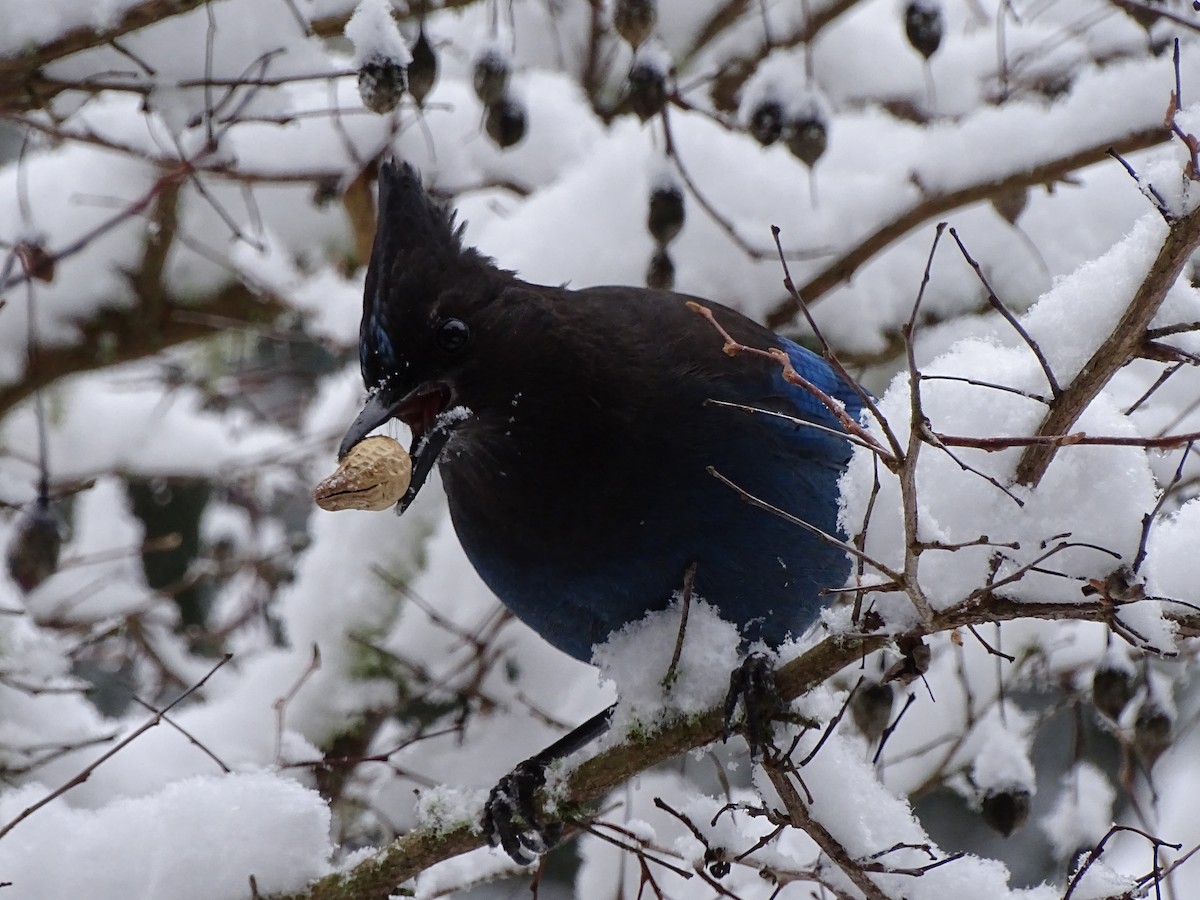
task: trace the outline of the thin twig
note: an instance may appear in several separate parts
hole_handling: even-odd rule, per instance
[[[1138,573],[1146,557],[1149,537],[1151,529],[1175,485],[1180,482],[1185,465],[1194,445],[1194,441],[1189,441],[1185,447],[1173,476],[1167,486],[1161,491],[1153,509],[1143,517],[1142,529],[1137,553],[1132,564],[1133,573]]]
[[[807,766],[815,757],[839,724],[858,690],[863,684],[866,678],[860,677],[848,694],[838,712],[827,724],[825,729],[813,748],[797,765],[801,767]]]
[[[276,715],[275,757],[277,765],[282,762],[282,744],[285,726],[286,709],[308,680],[319,670],[321,663],[321,657],[318,644],[314,643],[312,647],[312,654],[308,664],[285,694],[274,701],[273,705]]]
[[[885,729],[880,737],[880,741],[872,760],[873,765],[878,764],[881,755],[888,741],[899,725],[905,714],[915,701],[916,697],[916,693],[909,693],[906,702],[895,718]]]
[[[764,759],[764,769],[784,804],[792,825],[804,831],[830,859],[863,894],[866,900],[890,900],[887,895],[867,874],[841,843],[819,822],[813,818],[789,777],[782,758]]]
[[[1017,333],[1033,353],[1042,369],[1050,388],[1051,396],[1056,399],[1061,395],[1062,390],[1045,355],[1037,342],[996,294],[982,270],[981,266],[969,253],[954,227],[950,227],[949,231],[964,258],[974,271],[987,294],[989,303]]]
[[[151,718],[83,769],[76,775],[58,788],[52,791],[40,800],[23,809],[19,814],[0,829],[0,839],[4,838],[15,827],[35,812],[72,789],[87,781],[100,765],[107,761],[139,737],[162,722],[167,713],[202,688],[219,669],[232,659],[233,654],[226,654],[199,680],[182,692],[179,696]]]
[[[163,714],[161,720],[182,735],[194,746],[214,761],[225,774],[229,774],[233,771],[208,747],[170,717]],[[132,701],[146,710],[157,714],[158,710],[151,704],[134,695]]]
[[[876,560],[856,547],[785,511],[750,493],[723,475],[712,466],[708,466],[707,472],[735,491],[743,501],[780,517],[814,535],[829,544],[841,549],[856,559],[860,559],[896,583],[904,584],[904,575]]]
[[[931,277],[932,266],[946,223],[942,222],[936,226],[918,290],[908,321],[901,329],[909,375],[910,425],[907,445],[896,469],[900,489],[905,545],[902,582],[911,601],[924,622],[933,622],[934,612],[919,583],[919,564],[922,551],[919,524],[919,505],[916,481],[918,460],[925,433],[932,430],[923,408],[921,389],[921,375],[915,359],[915,333],[920,307]]]
[[[875,400],[848,371],[840,360],[833,347],[824,335],[811,312],[807,303],[795,286],[781,242],[781,228],[772,224],[771,229],[779,261],[784,274],[784,287],[804,317],[810,329],[820,344],[823,357],[841,378],[856,394],[863,405],[879,424],[891,448],[893,456],[899,458],[903,455],[899,440],[878,407]]]
[[[681,609],[680,622],[677,638],[671,660],[662,682],[665,690],[669,691],[677,677],[677,667],[680,660],[688,622],[697,565],[694,561],[688,567],[685,573],[680,605]]]

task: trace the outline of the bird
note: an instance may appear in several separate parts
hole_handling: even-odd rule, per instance
[[[365,280],[358,356],[368,400],[340,443],[339,458],[381,426],[396,419],[411,429],[413,479],[397,510],[407,510],[436,464],[455,531],[468,560],[501,603],[554,647],[584,662],[613,632],[669,605],[685,585],[738,627],[745,643],[776,646],[811,626],[852,570],[838,522],[839,483],[852,453],[845,424],[860,417],[865,397],[825,359],[725,305],[678,293],[631,286],[565,287],[529,283],[466,244],[450,206],[432,199],[412,166],[390,159],[380,164],[377,227]],[[528,861],[538,842],[513,837],[511,824],[500,823],[500,840],[515,860]],[[584,741],[605,728],[607,710],[580,728]],[[745,500],[750,495],[808,524],[805,528]],[[774,353],[729,355],[727,340]],[[783,360],[817,391],[787,380]],[[556,750],[569,753],[579,742],[565,741]]]

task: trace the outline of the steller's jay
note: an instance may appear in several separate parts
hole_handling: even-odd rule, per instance
[[[413,482],[398,508],[403,512],[437,462],[460,543],[483,580],[507,607],[554,646],[581,660],[620,627],[668,605],[694,565],[691,588],[740,628],[746,642],[761,640],[773,646],[809,627],[826,601],[821,592],[844,585],[851,563],[840,547],[748,503],[709,470],[830,535],[838,535],[838,482],[851,453],[840,422],[812,392],[788,383],[772,359],[723,353],[723,337],[679,294],[633,287],[571,289],[528,284],[463,243],[452,213],[426,195],[413,168],[387,161],[380,173],[378,226],[366,279],[360,342],[361,371],[370,398],[342,441],[339,458],[377,427],[396,418],[412,429]],[[734,339],[751,347],[783,349],[799,374],[842,403],[857,420],[862,400],[821,358],[720,304],[698,300]],[[510,814],[528,809],[528,797],[512,806],[511,790],[532,792],[542,774],[493,791],[485,827],[518,862],[543,848],[534,835],[514,834]],[[538,764],[573,750],[605,729],[608,710],[579,729],[582,734],[526,762]],[[739,410],[712,401],[754,406],[822,427]]]

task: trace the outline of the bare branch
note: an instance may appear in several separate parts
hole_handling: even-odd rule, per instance
[[[1016,470],[1016,482],[1031,487],[1039,484],[1061,443],[1047,440],[1067,434],[1084,410],[1118,371],[1138,354],[1148,328],[1169,290],[1192,255],[1200,245],[1200,207],[1172,225],[1157,256],[1121,318],[1114,326],[1109,336],[1100,344],[1075,378],[1049,410],[1038,429],[1036,437],[1045,441],[1030,445],[1019,461]]]

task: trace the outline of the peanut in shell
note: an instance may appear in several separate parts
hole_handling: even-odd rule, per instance
[[[315,502],[323,509],[333,511],[348,509],[377,511],[385,509],[397,503],[408,489],[411,479],[412,465],[410,456],[395,439],[384,436],[373,436],[365,439],[351,448],[339,464],[337,471],[317,485],[314,491]]]

